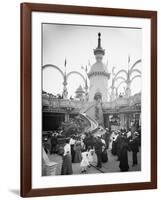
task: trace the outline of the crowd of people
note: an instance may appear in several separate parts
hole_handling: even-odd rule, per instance
[[[71,138],[66,138],[66,143],[64,147],[63,160],[61,174],[63,175],[72,174],[73,172],[72,167],[72,163],[80,163],[81,173],[85,173],[92,165],[98,169],[102,167],[102,162],[106,162],[108,161],[107,148],[105,140],[100,136],[95,137],[90,133],[86,133],[78,137],[72,134]],[[95,159],[94,153],[95,155],[96,153],[97,159]],[[94,164],[96,161],[96,167]]]
[[[112,154],[118,158],[120,171],[124,172],[129,170],[128,157],[128,151],[132,151],[133,166],[138,165],[137,156],[138,151],[139,153],[139,149],[141,138],[141,133],[136,131],[132,132],[129,130],[127,131],[123,129],[110,132],[109,129],[105,129],[105,130],[102,134],[100,129],[96,135],[94,135],[90,132],[82,134],[73,134],[69,137],[63,138],[61,131],[59,133],[55,132],[52,135],[50,139],[50,147],[47,147],[44,142],[44,148],[47,153],[54,154],[58,154],[62,156],[61,175],[73,174],[72,163],[79,163],[81,169],[81,173],[88,173],[88,169],[92,166],[99,170],[102,166],[102,163],[108,162],[108,151],[111,151]],[[63,145],[59,142],[60,138],[64,140]]]
[[[125,129],[121,129],[116,131],[111,134],[110,145],[111,151],[113,155],[117,155],[118,159],[118,160],[120,163],[119,165],[120,171],[127,171],[129,170],[128,155],[128,151],[132,151],[132,158],[133,166],[137,165],[138,163],[137,154],[139,151],[139,147],[141,144],[141,135],[140,131],[137,131],[131,132],[131,130],[127,131]]]

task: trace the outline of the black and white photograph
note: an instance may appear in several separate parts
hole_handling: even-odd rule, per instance
[[[42,176],[78,175],[79,174],[85,175],[92,174],[134,172],[141,171],[141,143],[141,129],[142,125],[141,118],[141,114],[142,74],[142,29],[135,27],[95,26],[46,23],[41,23],[42,36],[41,57],[42,68],[41,72],[42,76],[42,81],[41,85],[42,91],[42,168]]]

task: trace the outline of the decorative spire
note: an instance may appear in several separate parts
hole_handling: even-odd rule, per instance
[[[101,48],[101,40],[100,36],[101,38],[101,33],[99,31],[98,36],[98,47],[96,48]]]
[[[128,70],[129,72],[130,63],[130,59],[131,61],[130,55],[128,55]]]
[[[94,49],[94,55],[99,54],[105,55],[103,54],[105,54],[105,50],[101,47],[101,34],[99,31],[98,36],[98,45],[96,49]]]
[[[130,63],[130,55],[128,55],[128,63]]]

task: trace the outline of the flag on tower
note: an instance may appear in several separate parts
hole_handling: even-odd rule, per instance
[[[128,54],[128,63],[130,63],[130,56]]]
[[[65,61],[64,66],[66,67],[67,62],[65,57]]]

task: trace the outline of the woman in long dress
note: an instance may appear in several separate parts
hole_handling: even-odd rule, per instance
[[[68,175],[73,174],[72,166],[71,155],[71,147],[69,143],[69,139],[66,139],[66,143],[64,147],[63,162],[62,164],[61,175]]]
[[[70,139],[69,143],[71,147],[71,154],[72,164],[74,162],[75,152],[74,148],[75,146],[75,141],[76,143],[75,138],[73,135]]]
[[[126,138],[122,138],[122,140],[120,146],[121,146],[120,149],[120,160],[119,158],[120,162],[120,166],[119,164],[120,171],[124,172],[129,170],[128,159],[128,151],[129,149],[127,141],[126,143]]]
[[[75,152],[74,163],[80,163],[82,159],[81,150],[81,142],[79,141],[78,140],[75,144]]]

